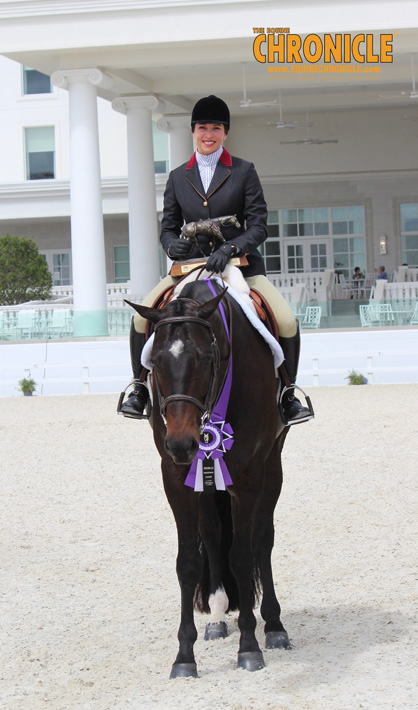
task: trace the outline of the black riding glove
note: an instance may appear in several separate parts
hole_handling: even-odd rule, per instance
[[[170,259],[179,260],[187,258],[193,247],[193,242],[187,239],[182,239],[178,238],[173,240],[170,244],[167,250],[167,254]]]
[[[211,272],[219,273],[224,270],[230,258],[237,252],[237,248],[235,246],[228,243],[225,243],[217,250],[210,256],[206,264],[206,271]]]

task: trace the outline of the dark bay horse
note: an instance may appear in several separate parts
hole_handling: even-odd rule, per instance
[[[274,542],[273,514],[282,486],[281,454],[287,431],[278,415],[273,357],[267,344],[251,325],[235,300],[226,295],[216,283],[210,287],[203,281],[196,281],[186,285],[178,298],[159,310],[135,305],[136,311],[156,325],[151,354],[153,407],[152,422],[155,442],[161,457],[164,488],[175,518],[178,534],[177,572],[181,591],[181,620],[178,633],[179,649],[170,677],[197,676],[193,647],[197,637],[193,613],[195,608],[211,614],[204,639],[218,638],[227,636],[225,612],[239,609],[238,625],[240,630],[238,666],[254,672],[264,666],[263,655],[255,636],[256,619],[252,610],[260,592],[267,648],[290,648],[289,639],[280,619],[281,609],[275,593],[271,565],[271,554]],[[197,492],[185,483],[191,466],[198,453],[203,428],[227,379],[230,386],[225,440],[233,438],[233,446],[225,445],[222,459],[227,468],[226,489],[213,492]],[[213,480],[208,488],[214,491]]]

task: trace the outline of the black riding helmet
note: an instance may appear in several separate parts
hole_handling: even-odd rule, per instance
[[[192,111],[191,122],[192,128],[197,123],[216,123],[223,124],[228,130],[230,126],[230,113],[227,104],[221,99],[213,95],[198,100]]]

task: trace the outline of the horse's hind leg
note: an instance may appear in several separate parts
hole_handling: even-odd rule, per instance
[[[262,602],[260,611],[265,622],[266,648],[276,648],[291,649],[288,635],[281,621],[281,608],[276,596],[274,585],[271,562],[271,556],[274,543],[274,528],[273,517],[276,504],[280,494],[282,482],[282,473],[280,452],[274,452],[266,468],[265,483],[256,516],[253,533],[253,545],[263,591]]]
[[[233,498],[233,524],[234,534],[230,557],[231,568],[238,584],[239,596],[239,610],[238,625],[241,633],[238,657],[238,667],[253,671],[261,669],[265,666],[263,656],[255,635],[256,619],[253,612],[254,596],[254,560],[251,537],[251,519],[254,508],[254,502],[257,492],[251,491],[241,492]]]

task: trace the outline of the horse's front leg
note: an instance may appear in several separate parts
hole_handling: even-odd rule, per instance
[[[281,450],[275,449],[266,465],[265,481],[253,527],[253,547],[260,575],[263,592],[261,607],[261,615],[265,622],[266,648],[276,648],[287,649],[291,648],[288,635],[281,621],[281,608],[275,592],[271,562],[271,556],[274,543],[274,524],[273,519],[275,507],[280,495],[282,482]]]
[[[204,495],[199,497],[199,530],[207,556],[207,563],[209,571],[208,589],[201,589],[202,599],[202,610],[207,611],[206,603],[210,610],[210,618],[205,630],[205,640],[213,640],[228,637],[228,632],[225,615],[229,605],[229,601],[223,585],[223,567],[224,561],[221,548],[221,523],[214,495]],[[229,497],[229,493],[218,493],[215,495]],[[225,551],[226,556],[229,551]]]
[[[186,489],[181,481],[176,481],[174,485],[165,483],[166,493],[176,521],[178,536],[178,553],[176,567],[181,593],[181,619],[178,632],[179,650],[171,671],[170,678],[185,677],[197,677],[197,669],[193,649],[197,636],[197,631],[194,621],[194,615],[193,611],[195,590],[198,582],[200,571],[200,554],[198,546],[197,512],[191,496],[197,496],[193,491]]]
[[[230,557],[231,569],[237,581],[239,592],[239,610],[238,625],[241,633],[238,657],[238,667],[244,668],[251,671],[262,669],[265,665],[262,652],[255,636],[256,620],[253,610],[255,591],[255,569],[251,541],[251,521],[254,505],[254,500],[257,496],[253,490],[244,493],[240,492],[239,496],[233,498],[233,520],[234,534]]]

